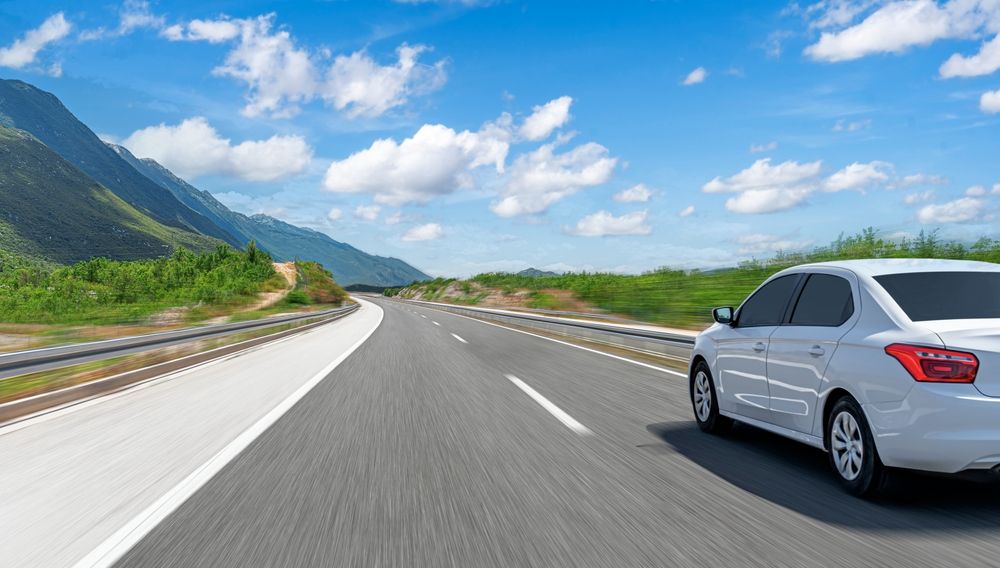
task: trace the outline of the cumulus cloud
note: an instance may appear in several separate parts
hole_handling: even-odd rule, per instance
[[[28,31],[20,38],[16,40],[9,46],[0,48],[0,66],[9,68],[20,69],[35,62],[38,53],[48,45],[64,38],[68,35],[72,27],[71,23],[65,19],[63,12],[58,12],[48,18],[37,28]],[[61,66],[58,72],[61,76]]]
[[[821,178],[822,161],[802,163],[789,160],[773,166],[769,158],[758,160],[748,168],[727,178],[717,177],[704,185],[702,191],[708,193],[733,193],[738,194],[726,200],[726,209],[736,213],[755,214],[781,211],[803,204],[809,196],[818,190],[839,191],[850,189],[861,189],[886,182],[889,178],[887,171],[891,171],[892,165],[885,162],[874,161],[866,164],[853,163],[825,179]]]
[[[917,216],[918,221],[923,224],[954,223],[966,222],[979,220],[986,208],[988,202],[982,198],[970,197],[963,197],[955,200],[939,204],[932,204],[925,206],[918,211]]]
[[[685,78],[682,83],[685,86],[689,86],[701,83],[705,81],[708,75],[708,71],[703,67],[698,67],[690,72]]]
[[[931,200],[935,194],[934,190],[924,190],[926,191],[910,193],[904,196],[904,203],[908,205],[913,205]]]
[[[79,38],[84,41],[96,40],[111,37],[119,37],[127,35],[139,29],[162,29],[165,22],[164,18],[153,13],[148,2],[144,0],[125,0],[119,10],[119,23],[117,27],[110,30],[103,27],[81,31]]]
[[[1000,34],[990,41],[983,44],[978,53],[970,57],[966,57],[956,53],[943,63],[939,70],[941,77],[945,78],[960,77],[973,77],[991,74],[1000,68]]]
[[[775,140],[771,142],[762,144],[751,144],[749,151],[751,153],[760,153],[772,151],[778,149],[778,144]]]
[[[440,224],[436,223],[429,223],[414,227],[407,231],[402,235],[401,240],[408,242],[436,240],[442,237],[444,232]]]
[[[983,94],[980,99],[980,109],[984,112],[990,114],[995,114],[1000,113],[1000,90],[990,91]]]
[[[616,193],[613,197],[614,201],[626,203],[629,202],[648,202],[653,194],[653,191],[645,185],[641,183]]]
[[[533,108],[533,113],[525,119],[518,132],[522,138],[533,141],[543,140],[549,136],[554,130],[563,126],[570,118],[569,110],[573,100],[570,96],[562,96],[547,103]]]
[[[639,211],[617,216],[603,210],[581,218],[574,227],[567,228],[567,232],[578,236],[595,237],[625,235],[647,235],[652,232],[652,228],[646,224],[647,216],[647,211]]]
[[[385,218],[384,223],[387,225],[397,225],[403,221],[403,217],[402,213],[397,211],[397,212]]]
[[[678,216],[683,218],[688,217],[695,213],[696,210],[694,205],[690,205],[678,212]]]
[[[378,216],[381,210],[381,207],[377,205],[360,205],[355,208],[353,215],[356,218],[367,221],[374,221]]]
[[[377,140],[368,148],[355,153],[330,165],[324,179],[324,189],[340,193],[372,193],[377,203],[398,206],[409,203],[425,203],[435,197],[473,186],[472,171],[484,166],[492,166],[497,173],[503,173],[511,136],[509,115],[504,115],[497,121],[488,123],[475,133],[467,130],[459,132],[440,124],[422,126],[413,136],[398,142],[390,138]]]
[[[804,240],[797,240],[768,234],[757,233],[739,236],[736,241],[740,248],[738,251],[740,255],[770,253],[782,251],[788,251],[804,249],[810,245],[812,241]]]
[[[887,181],[892,169],[892,164],[879,161],[873,161],[869,163],[853,163],[831,175],[825,182],[823,187],[824,191],[833,192],[848,190],[860,190]]]
[[[341,219],[343,215],[342,209],[337,208],[331,208],[327,214],[327,218],[332,221],[337,221]]]
[[[446,60],[440,60],[430,65],[419,62],[420,56],[431,50],[427,46],[402,44],[396,50],[396,62],[382,65],[364,49],[347,55],[337,55],[330,63],[328,50],[313,51],[298,45],[288,30],[275,25],[275,13],[240,20],[224,16],[212,20],[193,20],[162,28],[161,35],[170,41],[203,41],[214,43],[236,41],[223,63],[212,70],[215,75],[232,78],[248,86],[243,114],[250,117],[265,115],[280,118],[293,116],[299,112],[301,105],[317,99],[351,117],[378,117],[391,109],[407,104],[411,97],[427,94],[440,88],[447,81]]]
[[[553,204],[575,193],[582,188],[603,184],[609,180],[617,163],[617,158],[610,157],[607,148],[595,143],[585,143],[561,154],[555,152],[555,144],[546,144],[531,152],[518,156],[512,165],[500,193],[500,200],[491,203],[491,210],[502,218],[543,213]]]
[[[160,124],[136,131],[121,143],[137,156],[155,160],[180,176],[189,179],[205,175],[232,175],[248,181],[262,182],[278,180],[302,172],[311,161],[313,151],[301,136],[273,136],[267,140],[245,141],[235,145],[228,139],[223,137],[202,117],[188,118],[177,125]]]

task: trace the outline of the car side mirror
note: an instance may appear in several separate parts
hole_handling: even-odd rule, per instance
[[[724,307],[720,307],[713,309],[713,319],[718,323],[728,325],[732,325],[734,312],[733,307],[729,306]]]

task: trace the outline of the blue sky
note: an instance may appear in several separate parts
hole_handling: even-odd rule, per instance
[[[0,77],[23,79],[54,93],[99,135],[157,160],[239,212],[262,212],[322,231],[370,252],[401,257],[435,276],[537,267],[638,272],[661,266],[708,267],[818,245],[870,225],[894,237],[937,228],[944,236],[966,240],[999,236],[996,214],[1000,200],[1000,2],[993,0],[768,2],[392,1],[208,2],[0,2]]]

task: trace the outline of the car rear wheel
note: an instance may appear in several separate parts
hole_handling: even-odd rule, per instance
[[[727,432],[732,425],[732,420],[720,414],[718,402],[710,370],[705,362],[701,361],[695,367],[690,379],[690,392],[695,418],[700,429],[710,433],[719,434]]]
[[[836,402],[830,413],[827,425],[827,439],[830,463],[838,479],[847,491],[855,495],[868,497],[876,495],[885,489],[888,483],[888,470],[882,463],[876,451],[872,434],[859,404],[852,397],[846,396]]]

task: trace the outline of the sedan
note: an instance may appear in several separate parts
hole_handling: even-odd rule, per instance
[[[887,259],[817,263],[789,268],[770,277],[735,310],[727,306],[713,310],[715,324],[697,337],[690,362],[690,394],[696,421],[703,432],[722,433],[736,420],[826,450],[834,473],[847,491],[862,496],[876,494],[886,486],[892,467],[947,473],[982,469],[1000,474],[1000,265],[981,262],[938,260]]]

